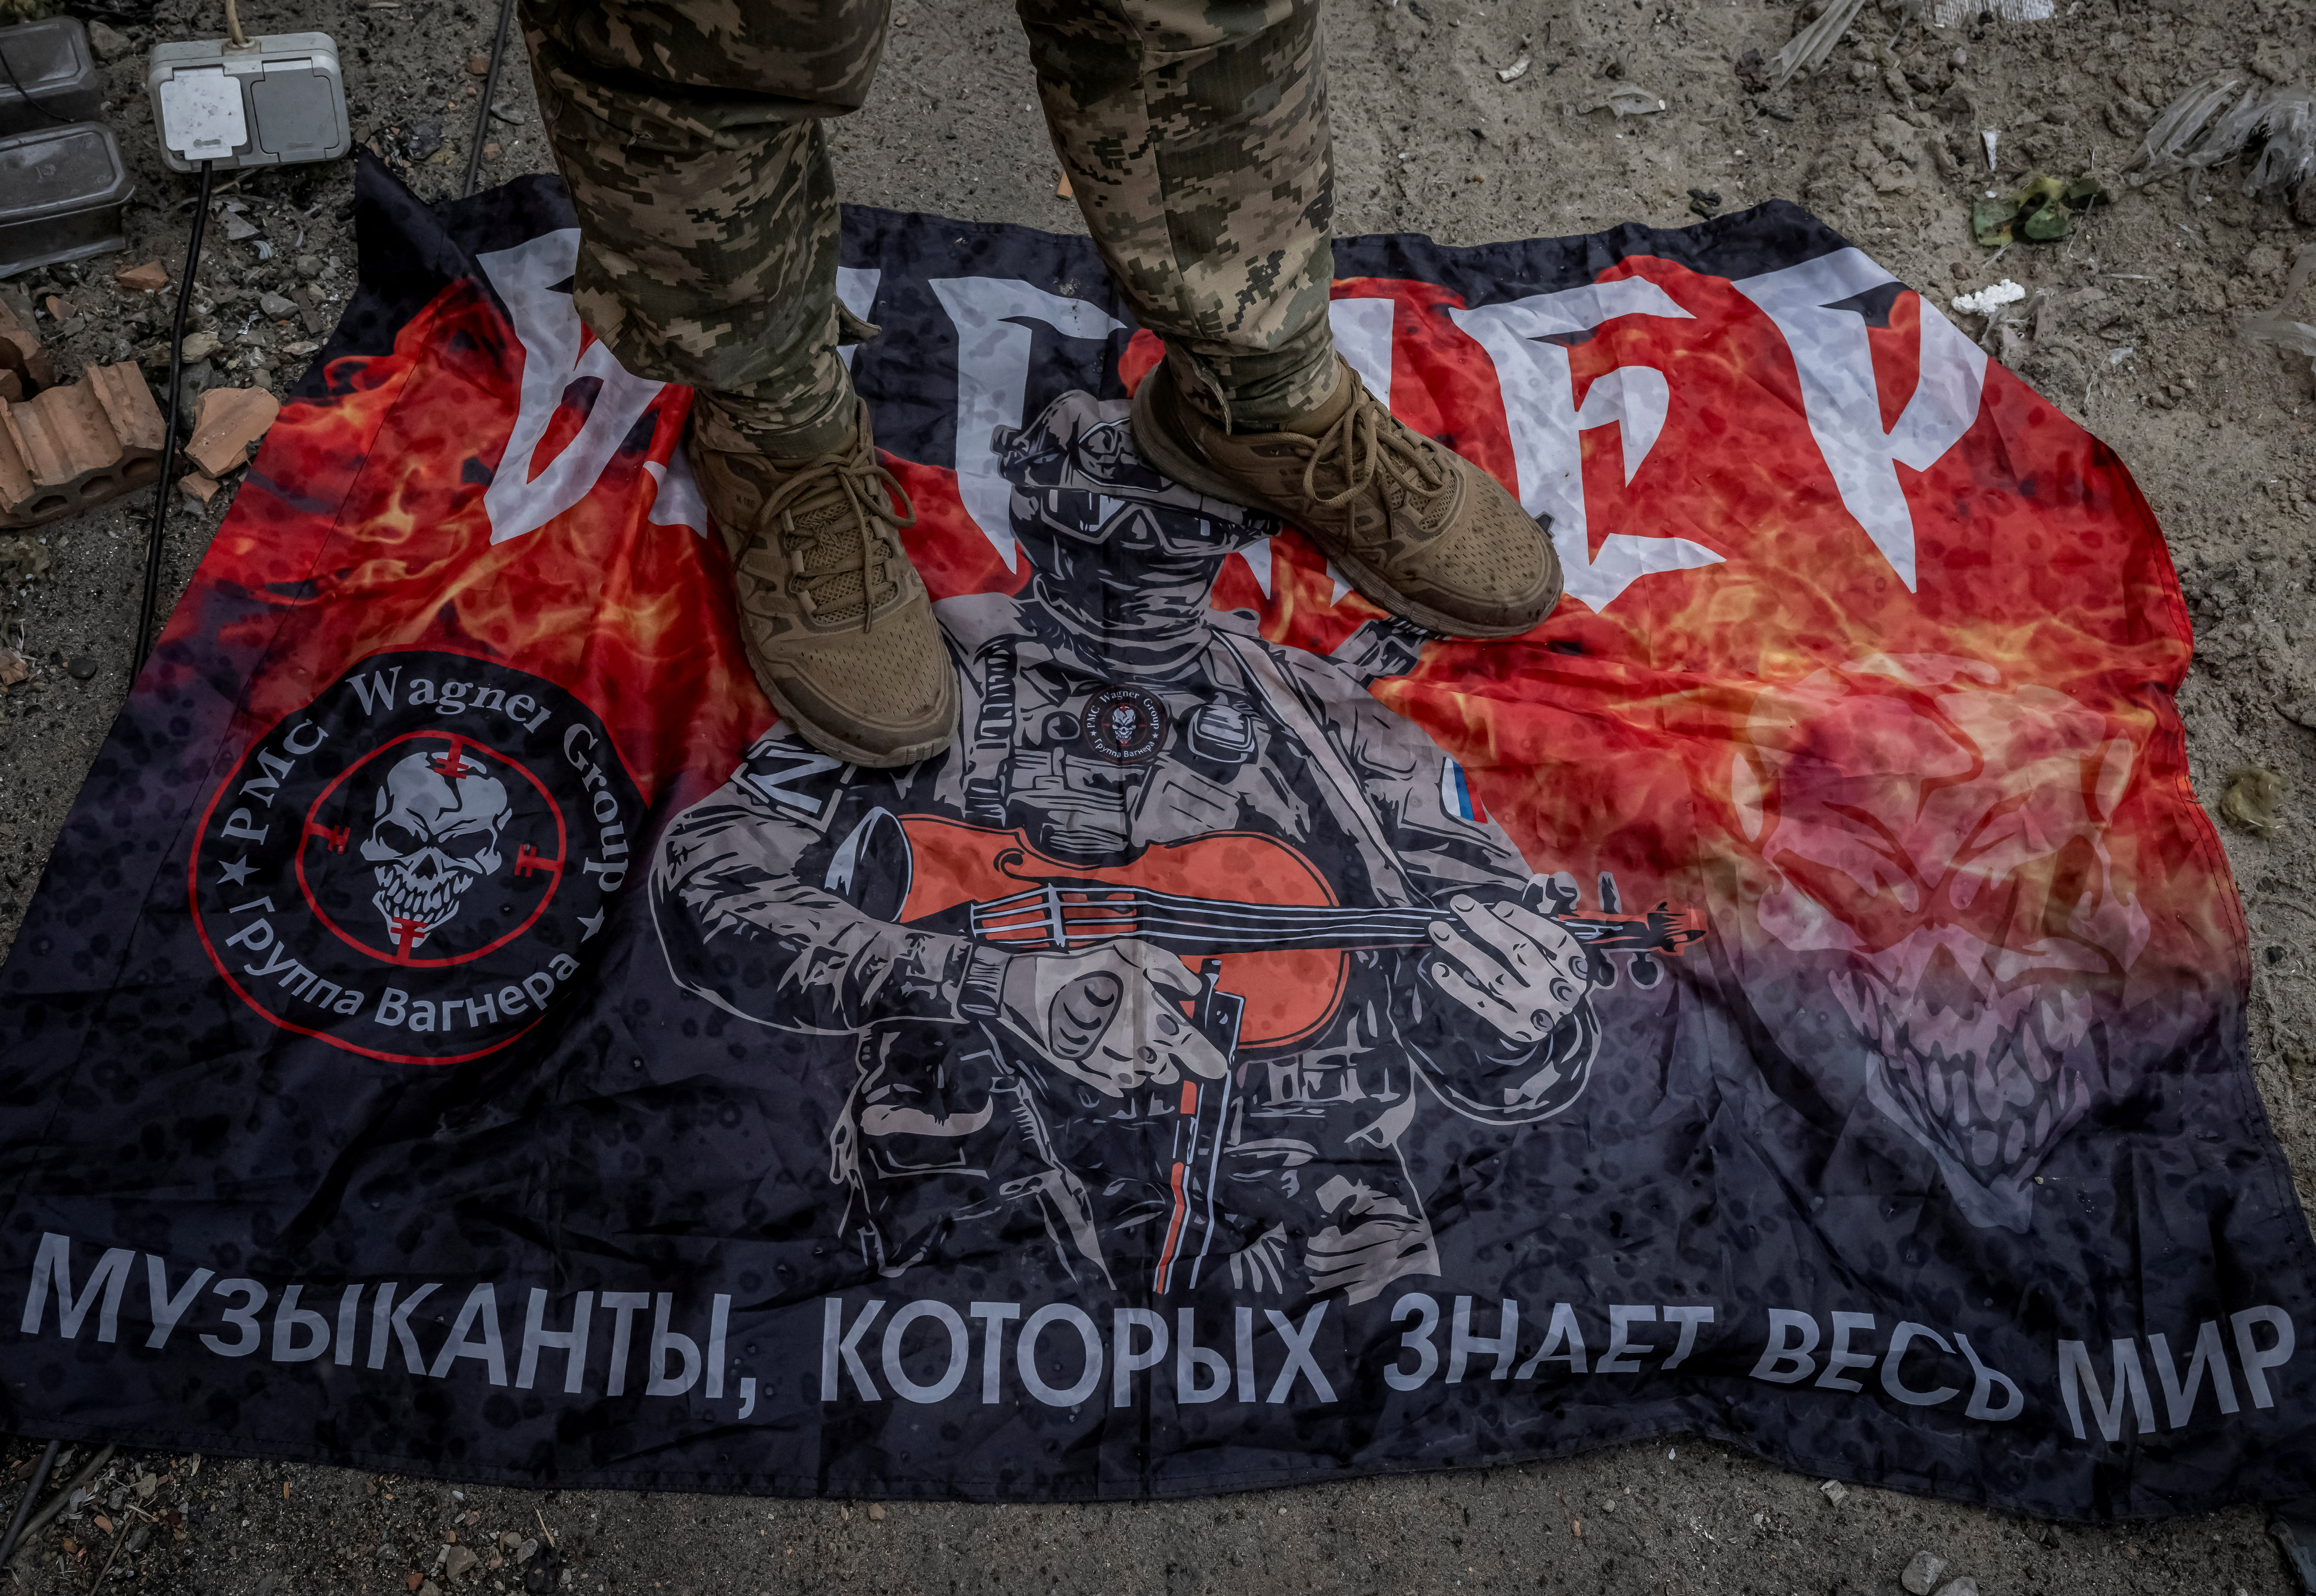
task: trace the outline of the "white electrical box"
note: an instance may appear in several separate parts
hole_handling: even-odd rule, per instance
[[[195,172],[205,160],[222,169],[335,159],[350,153],[352,138],[336,48],[329,34],[315,32],[257,36],[239,49],[225,40],[157,43],[149,55],[147,83],[168,165],[178,172]]]

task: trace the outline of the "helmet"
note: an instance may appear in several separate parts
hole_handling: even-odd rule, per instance
[[[1220,556],[1249,546],[1279,530],[1276,517],[1207,497],[1175,485],[1141,459],[1131,437],[1126,400],[1101,401],[1082,389],[1062,394],[1025,428],[998,428],[993,437],[1000,474],[1014,486],[1010,509],[1016,535],[1056,538],[1088,546],[1116,542],[1154,547],[1172,557]]]

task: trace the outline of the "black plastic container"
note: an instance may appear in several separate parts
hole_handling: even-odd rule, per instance
[[[0,138],[0,278],[38,266],[75,260],[126,247],[121,215],[134,187],[111,132],[100,124],[87,122],[19,133]]]
[[[0,135],[56,128],[60,124],[94,120],[103,98],[94,55],[83,23],[78,19],[58,16],[0,29],[0,52],[9,71],[0,74]],[[0,189],[0,203],[12,197]]]

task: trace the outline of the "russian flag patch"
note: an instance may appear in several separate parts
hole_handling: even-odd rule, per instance
[[[1473,791],[1463,767],[1452,758],[1444,760],[1441,775],[1441,800],[1443,807],[1448,814],[1470,823],[1483,824],[1488,821],[1488,816],[1484,805]]]

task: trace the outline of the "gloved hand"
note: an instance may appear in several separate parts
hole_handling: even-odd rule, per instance
[[[1173,955],[1135,941],[1122,940],[1071,953],[1016,954],[1007,964],[1000,989],[1001,1022],[1054,1066],[1113,1097],[1138,1085],[1175,1083],[1186,1076],[1220,1079],[1228,1062],[1190,1023],[1180,1005],[1200,994],[1200,984]]]
[[[1590,985],[1587,956],[1574,936],[1552,920],[1512,902],[1484,903],[1460,894],[1449,902],[1455,919],[1433,921],[1423,967],[1441,994],[1483,1020],[1510,1041],[1529,1047],[1542,1042],[1575,1006]]]

